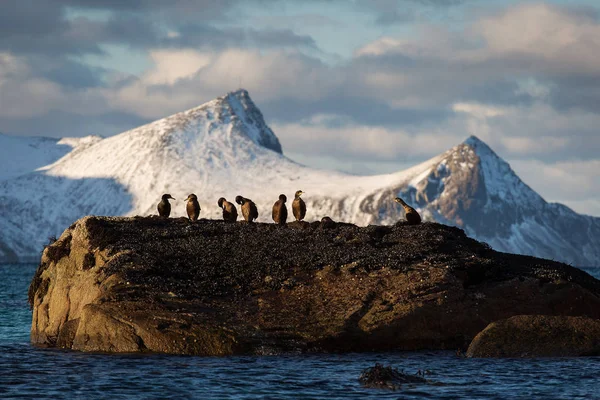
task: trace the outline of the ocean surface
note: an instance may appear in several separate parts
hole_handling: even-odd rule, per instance
[[[0,399],[9,399],[281,399],[417,399],[427,398],[438,399],[600,399],[600,357],[531,359],[462,359],[450,352],[388,353],[365,354],[238,357],[211,358],[157,355],[113,355],[89,354],[35,348],[29,345],[31,314],[27,302],[27,289],[36,265],[22,264],[18,265],[0,265]],[[429,370],[428,383],[407,385],[396,391],[362,388],[358,381],[361,371],[376,363],[389,364],[407,373],[415,373],[419,370]],[[600,269],[589,268],[588,272],[600,278]]]

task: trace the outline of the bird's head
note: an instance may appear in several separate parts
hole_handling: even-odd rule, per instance
[[[169,199],[170,199],[177,200],[174,198],[169,194],[163,194],[162,196],[162,200],[167,201]]]
[[[220,208],[223,208],[223,203],[227,200],[223,197],[219,198],[217,203]]]
[[[237,195],[235,198],[235,202],[238,204],[243,205],[245,203],[245,199],[240,195]]]
[[[187,201],[192,201],[197,200],[197,196],[196,195],[192,193],[193,194],[189,194],[188,197],[184,200]]]
[[[285,202],[287,201],[287,197],[283,194],[280,194],[279,196],[279,200],[283,201],[281,202]]]
[[[300,197],[304,192],[301,190],[299,190],[295,192],[295,198],[300,198]]]

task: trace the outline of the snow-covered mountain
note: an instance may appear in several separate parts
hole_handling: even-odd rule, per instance
[[[0,177],[0,259],[27,259],[37,256],[48,237],[59,234],[75,220],[83,215],[146,215],[156,213],[156,205],[163,193],[174,195],[172,216],[185,216],[184,198],[190,193],[197,194],[202,207],[201,217],[220,218],[221,212],[216,202],[221,195],[232,201],[238,193],[254,200],[259,207],[259,221],[269,221],[271,208],[280,193],[286,193],[290,204],[296,190],[303,189],[308,208],[306,219],[310,221],[329,215],[332,219],[360,224],[393,223],[403,217],[403,210],[392,201],[397,194],[417,208],[425,218],[460,226],[470,235],[500,250],[563,260],[578,265],[600,265],[600,219],[577,214],[565,206],[547,203],[516,176],[509,166],[486,145],[474,137],[440,155],[410,169],[392,174],[364,177],[313,169],[298,164],[283,156],[280,143],[245,90],[238,90],[205,104],[106,139],[94,136],[56,141],[36,138],[12,138],[21,140],[20,149],[13,158],[9,150],[0,161],[0,170],[12,162],[14,157],[25,157],[30,161]],[[46,147],[41,151],[31,148],[41,139]],[[0,134],[0,146],[10,139]]]
[[[430,219],[458,226],[464,229],[469,236],[488,243],[494,248],[501,251],[531,255],[567,262],[579,266],[600,266],[600,218],[578,214],[562,204],[547,202],[520,179],[506,162],[498,156],[483,142],[472,135],[465,142],[446,152],[440,162],[406,185],[397,189],[400,195],[410,199],[411,203]]]

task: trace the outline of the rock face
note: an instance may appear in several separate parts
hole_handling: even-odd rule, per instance
[[[582,271],[557,262],[496,252],[467,236],[460,229],[437,224],[356,227],[347,223],[324,229],[317,223],[295,222],[281,228],[272,224],[227,223],[205,219],[191,224],[186,219],[84,217],[69,227],[55,243],[46,247],[28,293],[33,310],[31,341],[35,345],[104,352],[155,352],[204,355],[267,354],[283,352],[447,349],[466,348],[475,335],[491,322],[520,314],[573,315],[600,318],[600,282]]]
[[[520,315],[492,323],[476,336],[467,351],[467,357],[544,357],[585,356],[600,355],[600,320],[582,317],[549,316],[539,315]]]

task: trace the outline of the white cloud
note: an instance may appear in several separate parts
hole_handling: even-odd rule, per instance
[[[219,52],[208,51],[187,50],[156,51],[151,53],[155,65],[138,80],[115,91],[111,90],[106,92],[113,106],[150,118],[154,118],[189,108],[242,86],[250,91],[253,97],[263,101],[285,96],[306,101],[317,98],[326,93],[328,89],[338,85],[336,75],[331,73],[328,68],[317,61],[294,52],[279,50],[263,52],[256,50],[230,49]]]
[[[600,26],[597,19],[590,15],[580,12],[575,12],[565,8],[542,3],[522,5],[510,8],[500,14],[481,19],[474,25],[473,34],[480,37],[484,40],[491,55],[515,55],[537,56],[543,61],[553,63],[555,67],[568,66],[570,71],[577,67],[584,71],[596,72],[600,65],[600,58],[596,56],[600,50]]]
[[[357,49],[354,53],[354,57],[369,56],[379,56],[393,52],[403,50],[408,50],[403,48],[403,45],[409,43],[406,40],[398,39],[391,37],[382,37],[373,42],[367,44]]]
[[[463,133],[445,133],[437,126],[428,131],[410,132],[406,130],[353,124],[349,125],[347,118],[333,115],[316,115],[309,120],[297,123],[283,124],[272,124],[272,127],[279,137],[284,148],[289,148],[294,152],[314,157],[316,153],[327,157],[332,155],[339,160],[360,160],[365,161],[376,159],[388,161],[427,158],[447,150],[467,138]]]
[[[188,50],[156,50],[150,52],[150,57],[155,66],[145,74],[142,79],[146,85],[163,84],[174,84],[177,80],[191,77],[200,69],[210,64],[212,56],[211,54],[203,53],[187,49]]]
[[[410,39],[385,36],[354,51],[355,57],[401,55],[417,60],[439,60],[445,63],[444,67],[469,67],[469,78],[473,78],[473,69],[487,69],[488,74],[509,72],[513,74],[544,74],[549,73],[561,75],[575,72],[597,74],[600,67],[600,24],[597,18],[581,11],[577,12],[565,7],[541,3],[527,3],[508,7],[501,12],[484,15],[467,25],[465,29],[456,31],[444,25],[423,24],[417,28],[418,36]]]
[[[23,58],[7,53],[0,53],[0,117],[11,118],[29,118],[45,114],[54,110],[75,112],[87,115],[92,115],[105,110],[104,100],[101,94],[93,90],[71,91],[57,83],[35,74],[29,63]]]
[[[36,74],[27,61],[6,53],[0,55],[0,117],[30,118],[56,110],[91,115],[112,111],[130,113],[149,120],[193,107],[241,86],[246,88],[267,117],[277,117],[277,123],[271,123],[287,151],[308,157],[318,156],[342,162],[360,160],[376,170],[371,163],[390,163],[431,157],[459,143],[470,134],[478,135],[503,157],[514,160],[529,182],[540,182],[539,187],[547,199],[594,204],[585,201],[600,193],[580,188],[600,186],[592,170],[600,152],[600,24],[596,18],[567,8],[536,3],[513,6],[467,21],[464,28],[456,29],[440,24],[420,25],[411,37],[384,37],[359,47],[349,60],[332,66],[294,50],[229,48],[222,50],[199,48],[177,49],[154,49],[149,54],[153,65],[136,79],[104,87],[75,90],[67,88]],[[278,104],[279,115],[269,115],[265,105]],[[570,198],[562,193],[580,193],[579,198]]]
[[[505,111],[498,107],[491,106],[487,106],[482,104],[474,103],[454,103],[452,109],[456,112],[460,112],[468,114],[476,118],[481,118],[494,117],[499,116],[505,114]]]

